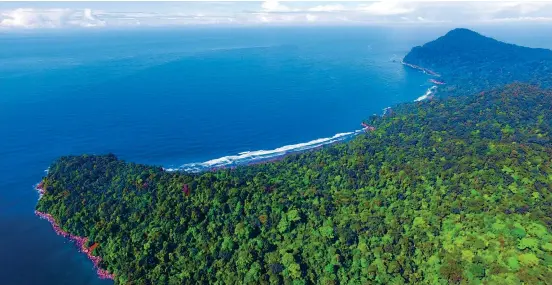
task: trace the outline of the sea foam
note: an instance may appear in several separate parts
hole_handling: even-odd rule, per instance
[[[437,88],[437,86],[432,86],[427,90],[425,94],[416,99],[415,102],[417,102],[422,101],[426,99],[434,93]]]
[[[283,146],[275,149],[269,150],[245,151],[235,155],[226,156],[210,160],[204,162],[188,163],[176,168],[164,168],[165,171],[176,171],[199,172],[215,168],[222,168],[261,162],[284,156],[284,155],[307,150],[342,141],[346,141],[363,132],[362,130],[357,130],[355,131],[335,134],[334,136],[326,138],[321,138],[307,142]]]

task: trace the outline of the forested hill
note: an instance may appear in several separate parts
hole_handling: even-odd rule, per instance
[[[443,80],[449,84],[440,91],[449,91],[458,94],[469,94],[497,87],[516,81],[531,83],[546,87],[552,86],[552,50],[523,47],[498,41],[467,29],[454,29],[443,36],[422,46],[414,47],[404,58],[404,62],[422,67],[433,71],[441,75]]]
[[[197,174],[163,172],[162,168],[123,162],[112,155],[63,157],[53,163],[43,181],[46,192],[36,209],[52,214],[63,229],[76,235],[88,237],[95,246],[94,253],[103,258],[102,266],[115,274],[115,284],[461,284],[547,284],[552,278],[552,105],[552,92],[525,85],[515,84],[500,89],[465,97],[461,96],[400,105],[383,117],[374,117],[369,121],[376,129],[347,143],[338,144],[315,151],[289,156],[277,162]]]

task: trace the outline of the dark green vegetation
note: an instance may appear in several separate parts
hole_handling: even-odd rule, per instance
[[[515,81],[524,82],[547,87],[552,87],[552,50],[529,48],[501,42],[466,29],[455,29],[436,40],[415,48],[404,58],[404,62],[420,66],[434,71],[442,75],[442,77],[449,85],[440,87],[439,91],[466,95],[502,86]]]
[[[200,174],[166,173],[159,168],[123,162],[112,155],[63,157],[53,163],[47,176],[43,179],[46,191],[37,208],[54,216],[63,229],[99,243],[94,252],[104,258],[103,266],[116,275],[116,284],[196,284],[200,283],[231,284],[406,284],[545,284],[552,279],[552,92],[526,85],[514,84],[501,89],[467,97],[455,97],[400,105],[389,115],[369,119],[376,130],[346,143],[288,157],[278,162]]]

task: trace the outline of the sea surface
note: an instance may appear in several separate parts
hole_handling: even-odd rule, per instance
[[[400,60],[410,49],[442,35],[451,28],[443,27],[265,27],[261,28],[201,28],[124,30],[0,31],[0,285],[47,284],[112,284],[112,282],[98,279],[90,261],[71,243],[56,235],[48,222],[38,219],[33,213],[38,196],[33,187],[41,178],[52,161],[63,155],[114,153],[123,160],[163,166],[168,169],[200,170],[215,166],[244,163],[351,138],[360,127],[360,121],[373,114],[381,114],[383,108],[399,103],[414,101],[432,87],[426,75],[401,65]],[[550,48],[552,44],[548,27],[534,28],[532,33],[516,32],[509,28],[481,27],[485,34],[522,45]]]

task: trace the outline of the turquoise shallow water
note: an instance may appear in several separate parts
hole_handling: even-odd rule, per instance
[[[0,33],[0,158],[0,226],[3,230],[0,236],[0,277],[3,284],[111,284],[97,278],[90,262],[70,243],[55,235],[48,223],[35,217],[33,211],[38,196],[31,186],[39,181],[48,165],[60,155],[89,153],[96,154],[111,152],[126,160],[163,166],[167,168],[206,167],[221,161],[246,162],[255,156],[276,155],[289,150],[310,148],[349,135],[342,135],[360,129],[359,122],[373,113],[381,114],[383,108],[402,102],[414,101],[431,86],[426,75],[402,66],[399,62],[412,46],[421,44],[447,32],[445,27],[417,29],[409,28],[326,27],[304,28],[272,28],[198,29],[122,31],[65,31]],[[488,34],[521,44],[550,47],[550,39],[488,28]]]

